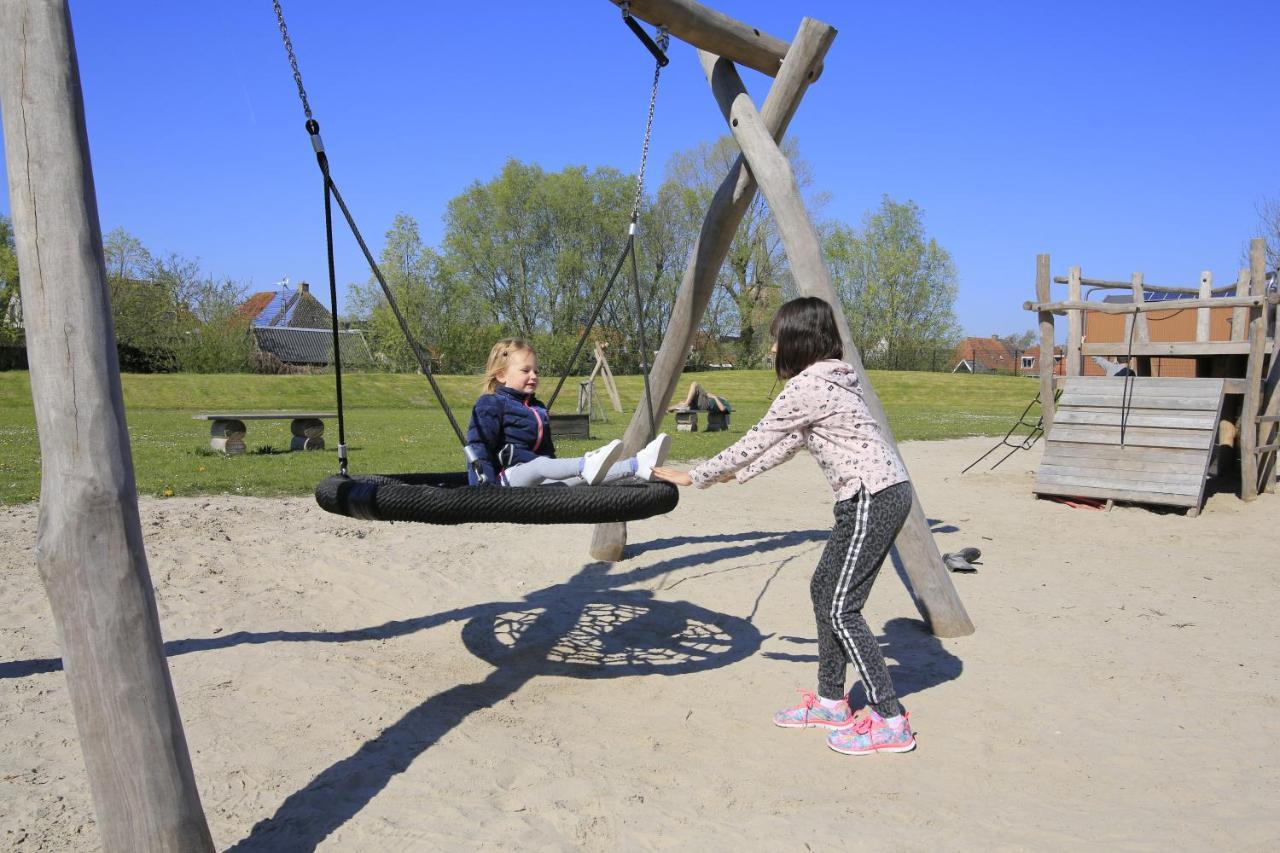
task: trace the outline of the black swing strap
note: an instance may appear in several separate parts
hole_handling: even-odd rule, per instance
[[[325,198],[326,235],[332,318],[335,376],[338,413],[340,474],[347,475],[347,455],[342,390],[342,373],[340,353],[340,337],[337,313],[337,294],[332,225],[331,200],[336,201],[371,270],[378,282],[420,368],[426,376],[437,399],[460,443],[465,446],[465,437],[434,376],[429,359],[412,334],[393,294],[330,174],[329,164],[320,133],[319,123],[314,120],[279,0],[272,1],[281,34],[306,118],[305,126],[311,140],[323,178]]]
[[[657,41],[652,40],[629,14],[629,3],[623,3],[623,17],[627,24],[641,39],[654,55],[656,59],[634,198],[629,220],[627,241],[610,277],[594,307],[576,344],[565,371],[559,380],[547,404],[549,410],[553,405],[568,377],[572,374],[586,340],[589,336],[625,262],[630,258],[631,277],[636,307],[641,368],[644,383],[650,442],[656,435],[656,421],[650,379],[649,353],[645,333],[644,301],[641,294],[635,248],[635,236],[641,207],[661,70],[668,62],[665,52],[669,44],[669,36],[665,28],[659,28]]]

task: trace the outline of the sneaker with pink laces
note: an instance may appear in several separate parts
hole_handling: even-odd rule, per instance
[[[796,728],[821,727],[835,729],[851,725],[853,721],[853,715],[846,698],[842,698],[835,708],[828,708],[821,703],[817,694],[812,691],[801,690],[803,701],[797,705],[774,713],[774,724],[780,727]]]
[[[827,744],[832,750],[849,755],[864,755],[876,752],[888,752],[899,753],[911,751],[916,744],[906,713],[894,718],[885,719],[868,706],[865,716],[858,717],[851,726],[833,731],[827,736]]]

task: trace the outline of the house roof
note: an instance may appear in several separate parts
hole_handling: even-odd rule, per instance
[[[994,338],[970,337],[964,339],[956,349],[954,356],[957,361],[967,361],[982,369],[999,369],[1012,367],[1013,363],[1012,354],[1004,343]]]
[[[328,329],[277,327],[254,325],[252,331],[259,349],[271,353],[287,364],[327,365],[333,363],[333,344],[332,331]],[[343,366],[366,365],[372,363],[372,355],[362,333],[356,330],[339,332]]]
[[[278,327],[285,326],[312,327],[318,318],[329,320],[329,311],[312,296],[304,283],[297,289],[283,289],[276,291],[266,291],[253,294],[239,309],[240,313],[248,318],[253,327]]]

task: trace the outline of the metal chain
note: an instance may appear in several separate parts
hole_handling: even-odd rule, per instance
[[[277,19],[279,28],[292,70],[293,76],[297,86],[298,92],[307,120],[313,119],[312,113],[304,86],[291,40],[289,36],[279,0],[272,0]]]
[[[637,223],[643,197],[644,183],[659,84],[659,80],[662,67],[661,63],[655,63],[655,68],[649,105],[639,170],[637,175],[636,190],[632,208],[630,221],[632,228]],[[669,36],[666,27],[659,27],[656,42],[663,52],[667,51],[669,44]]]

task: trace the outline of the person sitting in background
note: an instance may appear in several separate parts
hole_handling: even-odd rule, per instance
[[[707,392],[697,381],[693,381],[684,400],[668,407],[667,412],[695,410],[709,412],[713,411],[726,412],[733,411],[728,401],[722,397]]]

